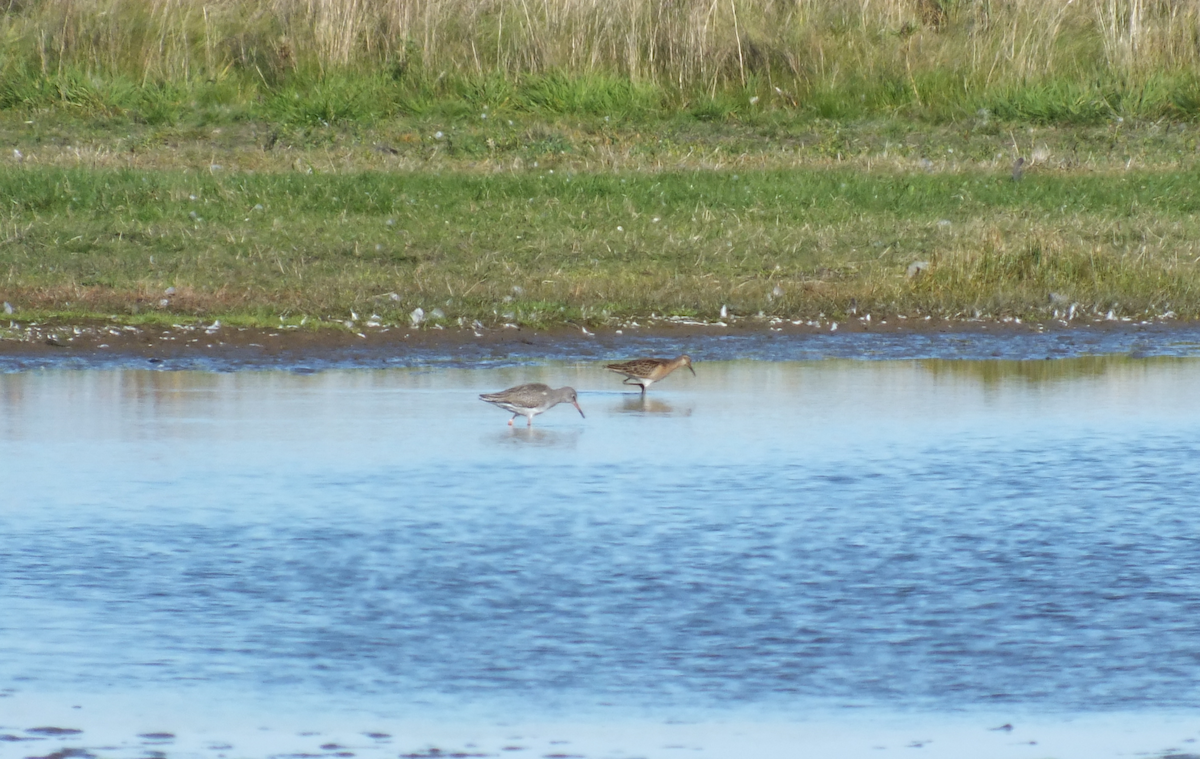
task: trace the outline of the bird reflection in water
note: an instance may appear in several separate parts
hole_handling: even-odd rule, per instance
[[[617,412],[624,413],[653,414],[679,416],[690,416],[693,409],[689,406],[683,409],[678,409],[672,404],[658,398],[652,398],[645,394],[640,394],[636,396],[625,394],[622,398],[621,403],[614,408]]]
[[[524,427],[516,425],[499,433],[487,436],[498,445],[516,448],[525,448],[530,447],[568,449],[575,448],[582,433],[582,428],[552,429],[533,427]]]

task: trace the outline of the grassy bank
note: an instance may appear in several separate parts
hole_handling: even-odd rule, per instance
[[[1102,123],[1117,118],[1194,119],[1200,112],[1200,9],[1191,0],[875,0],[676,0],[540,0],[214,0],[204,3],[139,0],[9,0],[0,19],[0,109],[33,113],[51,110],[151,124],[220,123],[253,120],[302,125],[432,115],[447,117],[475,114],[605,115],[616,118],[650,118],[682,113],[697,119],[754,119],[776,111],[805,118],[850,119],[900,116],[942,123],[986,113],[997,119],[1053,123]]]
[[[1199,317],[1196,193],[1200,99],[1200,5],[1182,0],[854,0],[676,0],[488,0],[212,0],[10,0],[0,21],[0,297],[22,318],[221,319],[258,323],[298,320],[406,322],[418,307],[434,322],[613,323],[658,313],[712,320],[725,314],[834,319],[856,314],[965,316],[1156,315]]]
[[[1200,317],[1200,181],[1195,130],[1181,125],[998,132],[987,125],[945,128],[825,124],[791,131],[727,126],[663,130],[649,135],[595,123],[450,126],[420,121],[375,131],[284,130],[266,124],[193,136],[185,129],[101,135],[69,145],[49,123],[0,169],[0,295],[22,319],[107,317],[168,322],[192,317],[250,323],[380,318],[383,323],[407,323],[417,307],[434,323],[610,324],[655,313],[714,320],[726,314],[838,319],[857,314],[1051,318],[1054,314]],[[1028,157],[1018,181],[1013,176],[1013,155]]]

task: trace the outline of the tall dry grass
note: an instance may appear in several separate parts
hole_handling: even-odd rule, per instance
[[[818,91],[842,92],[860,82],[886,83],[893,93],[872,96],[910,103],[1049,82],[1113,82],[1123,87],[1164,77],[1200,75],[1200,2],[1189,0],[207,0],[0,0],[0,73],[49,76],[69,71],[104,77],[121,76],[144,82],[218,81],[233,74],[271,86],[298,72],[381,70],[438,81],[448,77],[544,75],[620,77],[679,93],[716,92],[732,87],[756,89],[781,103],[798,102]]]

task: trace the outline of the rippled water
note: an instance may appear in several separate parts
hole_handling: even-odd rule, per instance
[[[846,707],[942,713],[1171,713],[1200,705],[1200,360],[1085,358],[1059,361],[709,362],[656,386],[644,400],[592,364],[556,363],[526,368],[286,372],[37,371],[0,375],[0,683],[13,701],[49,694],[195,693],[195,701],[321,703],[432,718],[478,713],[497,718],[564,719],[564,715],[795,714]],[[565,405],[537,418],[533,430],[506,427],[507,415],[474,397],[524,380],[576,386],[587,420]]]

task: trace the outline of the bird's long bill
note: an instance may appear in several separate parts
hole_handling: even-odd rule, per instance
[[[583,411],[582,410],[577,401],[572,401],[572,402],[575,407],[579,412],[581,415],[581,417],[586,418]]]
[[[688,367],[689,369],[693,375],[694,376],[696,376],[696,374],[693,367],[689,364],[688,363]]]

